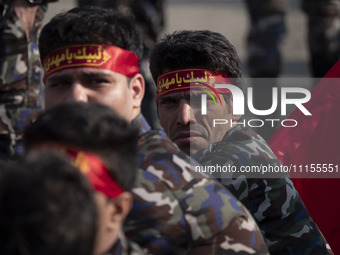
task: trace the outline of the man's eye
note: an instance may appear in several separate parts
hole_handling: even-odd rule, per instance
[[[97,79],[90,79],[92,80],[88,81],[88,85],[94,87],[103,86],[109,84],[109,81],[105,79],[99,78],[95,78]]]
[[[169,98],[165,99],[161,99],[160,102],[161,105],[171,105],[176,103],[176,100],[174,99]]]
[[[105,79],[94,79],[93,82],[96,83],[107,83],[109,82]]]
[[[218,99],[217,98],[213,98],[209,96],[207,98],[207,104],[211,105],[215,105],[218,101]]]
[[[65,81],[57,81],[59,82],[55,81],[57,82],[52,82],[47,84],[47,87],[54,88],[60,88],[69,86],[69,82]]]

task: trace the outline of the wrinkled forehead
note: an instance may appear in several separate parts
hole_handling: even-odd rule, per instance
[[[179,98],[187,99],[200,97],[201,95],[205,93],[205,92],[201,90],[197,90],[193,89],[191,90],[175,92],[165,95],[159,98],[161,99],[165,98],[164,99],[172,98],[181,99]]]

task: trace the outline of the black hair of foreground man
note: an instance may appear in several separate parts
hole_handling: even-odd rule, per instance
[[[68,146],[89,152],[101,158],[107,168],[113,179],[117,181],[125,191],[130,191],[134,182],[134,176],[137,165],[137,141],[138,135],[134,128],[123,119],[119,117],[113,109],[98,103],[67,103],[52,108],[40,115],[36,121],[31,125],[27,127],[24,133],[24,143],[27,150],[29,150],[35,146],[43,145],[48,142]]]
[[[0,181],[0,254],[5,255],[41,255],[45,254],[52,255],[92,255],[93,251],[97,226],[97,209],[91,185],[78,169],[67,160],[56,154],[42,152],[29,155],[25,162],[18,164],[2,164],[1,168],[2,174]]]

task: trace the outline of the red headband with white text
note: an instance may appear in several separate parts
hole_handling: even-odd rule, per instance
[[[130,78],[132,78],[135,74],[140,73],[138,56],[130,51],[114,46],[110,46],[102,44],[81,44],[77,45],[72,45],[54,50],[54,51],[47,55],[44,61],[43,65],[45,73],[43,78],[44,84],[48,77],[52,74],[62,70],[77,68],[90,68],[107,69],[124,75]]]
[[[217,93],[226,94],[231,94],[230,90],[223,88],[214,88],[214,85],[218,83],[220,84],[222,79],[228,81],[227,79],[229,76],[225,74],[220,74],[214,75],[211,71],[203,69],[192,68],[188,69],[175,70],[167,72],[163,74],[157,78],[157,92],[158,98],[172,93],[184,91],[189,91],[196,88],[203,88],[205,87]]]

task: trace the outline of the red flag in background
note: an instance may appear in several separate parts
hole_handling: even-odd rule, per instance
[[[321,164],[320,167],[326,166],[322,170],[331,169],[329,164],[333,164],[333,171],[336,171],[336,165],[340,166],[340,59],[311,92],[312,96],[310,101],[304,105],[312,114],[312,116],[306,116],[297,108],[289,117],[289,119],[295,119],[299,124],[293,128],[286,128],[281,126],[274,134],[268,142],[270,147],[284,165],[295,165],[298,170],[301,165],[303,171],[305,171],[306,167],[310,169],[311,164]],[[313,178],[295,178],[292,175],[292,180],[310,214],[318,226],[333,250],[334,254],[340,254],[340,178],[339,180],[340,168],[337,178],[330,178],[328,173],[322,173],[323,177],[328,177],[328,178],[315,178],[319,173],[314,172]],[[312,177],[310,173],[304,177]]]

